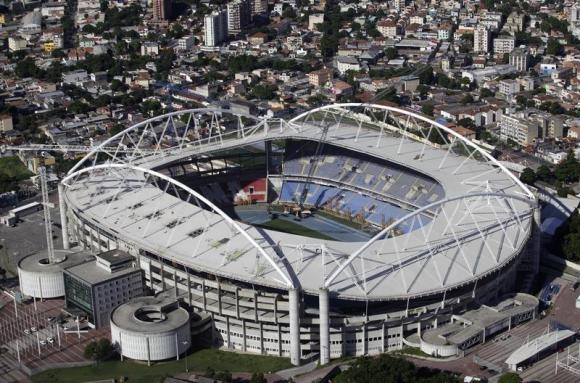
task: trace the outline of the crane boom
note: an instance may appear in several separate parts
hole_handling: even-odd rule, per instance
[[[53,263],[55,261],[54,252],[54,247],[52,235],[52,221],[50,213],[50,207],[51,205],[49,201],[46,169],[43,165],[39,170],[42,198],[44,217],[45,234],[46,234],[49,263]]]

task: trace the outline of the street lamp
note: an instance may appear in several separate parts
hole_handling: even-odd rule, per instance
[[[187,341],[182,341],[182,344],[186,347],[185,350],[185,358],[184,356],[185,362],[185,371],[186,373],[189,372],[188,366],[188,362],[187,353],[189,342]]]

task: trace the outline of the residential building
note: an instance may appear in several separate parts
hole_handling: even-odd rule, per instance
[[[195,41],[194,37],[190,35],[191,36],[185,36],[178,39],[178,49],[182,51],[186,51],[190,50],[193,46]]]
[[[235,0],[227,4],[227,17],[228,33],[233,34],[241,32],[250,22],[251,16],[250,5],[249,1],[245,0]]]
[[[517,70],[522,72],[527,71],[528,67],[528,53],[526,49],[522,48],[516,48],[509,54],[509,64],[515,67]]]
[[[503,114],[500,120],[500,138],[506,142],[509,138],[522,146],[526,146],[532,144],[535,139],[538,138],[540,133],[538,124],[535,122],[527,120],[523,115],[517,115],[519,116]]]
[[[167,20],[171,17],[171,6],[172,8],[171,0],[152,0],[153,12],[153,18],[158,21]]]
[[[515,38],[510,36],[499,36],[493,40],[493,50],[495,55],[499,55],[508,54],[514,50],[515,44]]]
[[[399,32],[399,28],[397,24],[394,20],[388,19],[383,19],[377,23],[377,29],[384,37],[391,38],[395,38]]]
[[[97,255],[94,259],[64,269],[65,303],[68,310],[74,310],[87,317],[89,323],[96,328],[108,326],[111,312],[118,306],[136,297],[144,295],[144,281],[143,270],[138,267],[133,256],[120,250],[111,250]]]
[[[228,31],[228,19],[226,9],[221,11],[215,11],[210,14],[205,16],[204,21],[204,42],[206,46],[217,46],[226,40]]]
[[[141,46],[141,55],[144,56],[155,56],[159,54],[159,44],[156,42],[144,42]]]
[[[250,11],[252,18],[256,15],[266,14],[268,10],[268,1],[266,0],[250,0]]]
[[[447,41],[450,39],[452,32],[452,25],[448,23],[444,23],[440,25],[437,31],[438,35],[438,39],[443,41]]]
[[[393,3],[394,8],[398,11],[400,11],[404,9],[406,5],[406,0],[394,0]]]
[[[332,80],[333,76],[333,71],[334,70],[325,68],[323,69],[317,70],[309,73],[308,76],[309,82],[312,86],[316,87],[320,87],[331,80]]]
[[[308,29],[311,31],[316,31],[317,29],[317,24],[322,24],[324,21],[324,14],[322,13],[316,13],[318,14],[313,14],[309,15],[308,25]]]
[[[520,89],[520,85],[518,81],[516,80],[511,79],[507,79],[505,80],[501,80],[499,83],[499,92],[504,95],[508,96],[512,96],[517,93],[518,93]]]
[[[14,52],[26,49],[27,47],[27,41],[24,39],[20,37],[15,36],[13,37],[9,37],[8,39],[8,43],[9,51]]]
[[[357,72],[361,70],[361,65],[357,59],[353,57],[343,56],[339,56],[336,58],[337,68],[338,72],[342,75],[346,74],[349,70],[355,71]]]
[[[481,26],[474,29],[474,52],[479,53],[485,53],[489,52],[490,33],[487,28]]]
[[[5,132],[12,131],[13,129],[13,120],[11,115],[9,114],[0,114],[0,132],[4,133]]]

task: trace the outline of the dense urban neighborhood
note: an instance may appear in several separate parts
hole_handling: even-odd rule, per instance
[[[580,0],[0,0],[0,230],[0,359],[0,366],[15,375],[0,377],[0,381],[76,382],[93,380],[189,382],[371,382],[576,382],[580,367],[558,356],[569,344],[575,345],[580,303],[574,296],[580,275]],[[157,365],[149,342],[138,345],[114,316],[137,307],[134,321],[178,323],[186,315],[188,337],[178,328],[169,341],[173,350]],[[40,338],[27,349],[15,333],[39,327],[18,328],[18,310],[39,322],[38,304],[54,328],[46,340],[72,358],[41,357]],[[55,269],[61,287],[54,297],[25,291],[25,271],[44,263]],[[534,334],[540,343],[514,342],[501,362],[488,350],[510,342],[511,331]],[[223,218],[223,227],[189,207],[175,208],[167,196]],[[99,284],[116,286],[118,295],[97,303]],[[345,242],[344,254],[325,243],[309,254],[309,241]],[[160,221],[161,242],[143,244]],[[180,248],[196,253],[192,265],[178,258]],[[377,266],[384,254],[396,254],[386,271]],[[538,343],[553,351],[542,366]],[[250,248],[234,248],[230,235],[251,244]],[[322,257],[321,270],[312,271],[309,257]],[[153,185],[166,195],[141,194]],[[92,302],[74,303],[83,293],[94,297]],[[271,231],[310,239],[264,235]],[[88,291],[68,294],[86,281]],[[367,275],[379,269],[385,274],[367,281]],[[145,362],[127,368],[123,358]],[[554,365],[565,373],[547,378]],[[457,323],[476,330],[467,337]],[[147,172],[143,179],[125,171]],[[69,318],[59,325],[61,308]],[[148,308],[161,309],[154,319]],[[467,309],[477,302],[477,315]],[[121,217],[108,220],[110,210]],[[313,286],[321,274],[324,284]],[[454,209],[442,207],[460,201]]]

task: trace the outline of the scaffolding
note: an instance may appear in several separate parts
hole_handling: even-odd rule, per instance
[[[567,348],[566,352],[562,353],[557,353],[556,356],[555,370],[555,374],[558,374],[558,368],[565,370],[579,377],[580,377],[580,344],[578,344],[578,352],[572,351],[571,353],[571,348],[576,348],[576,344]],[[559,354],[565,354],[563,358]]]

